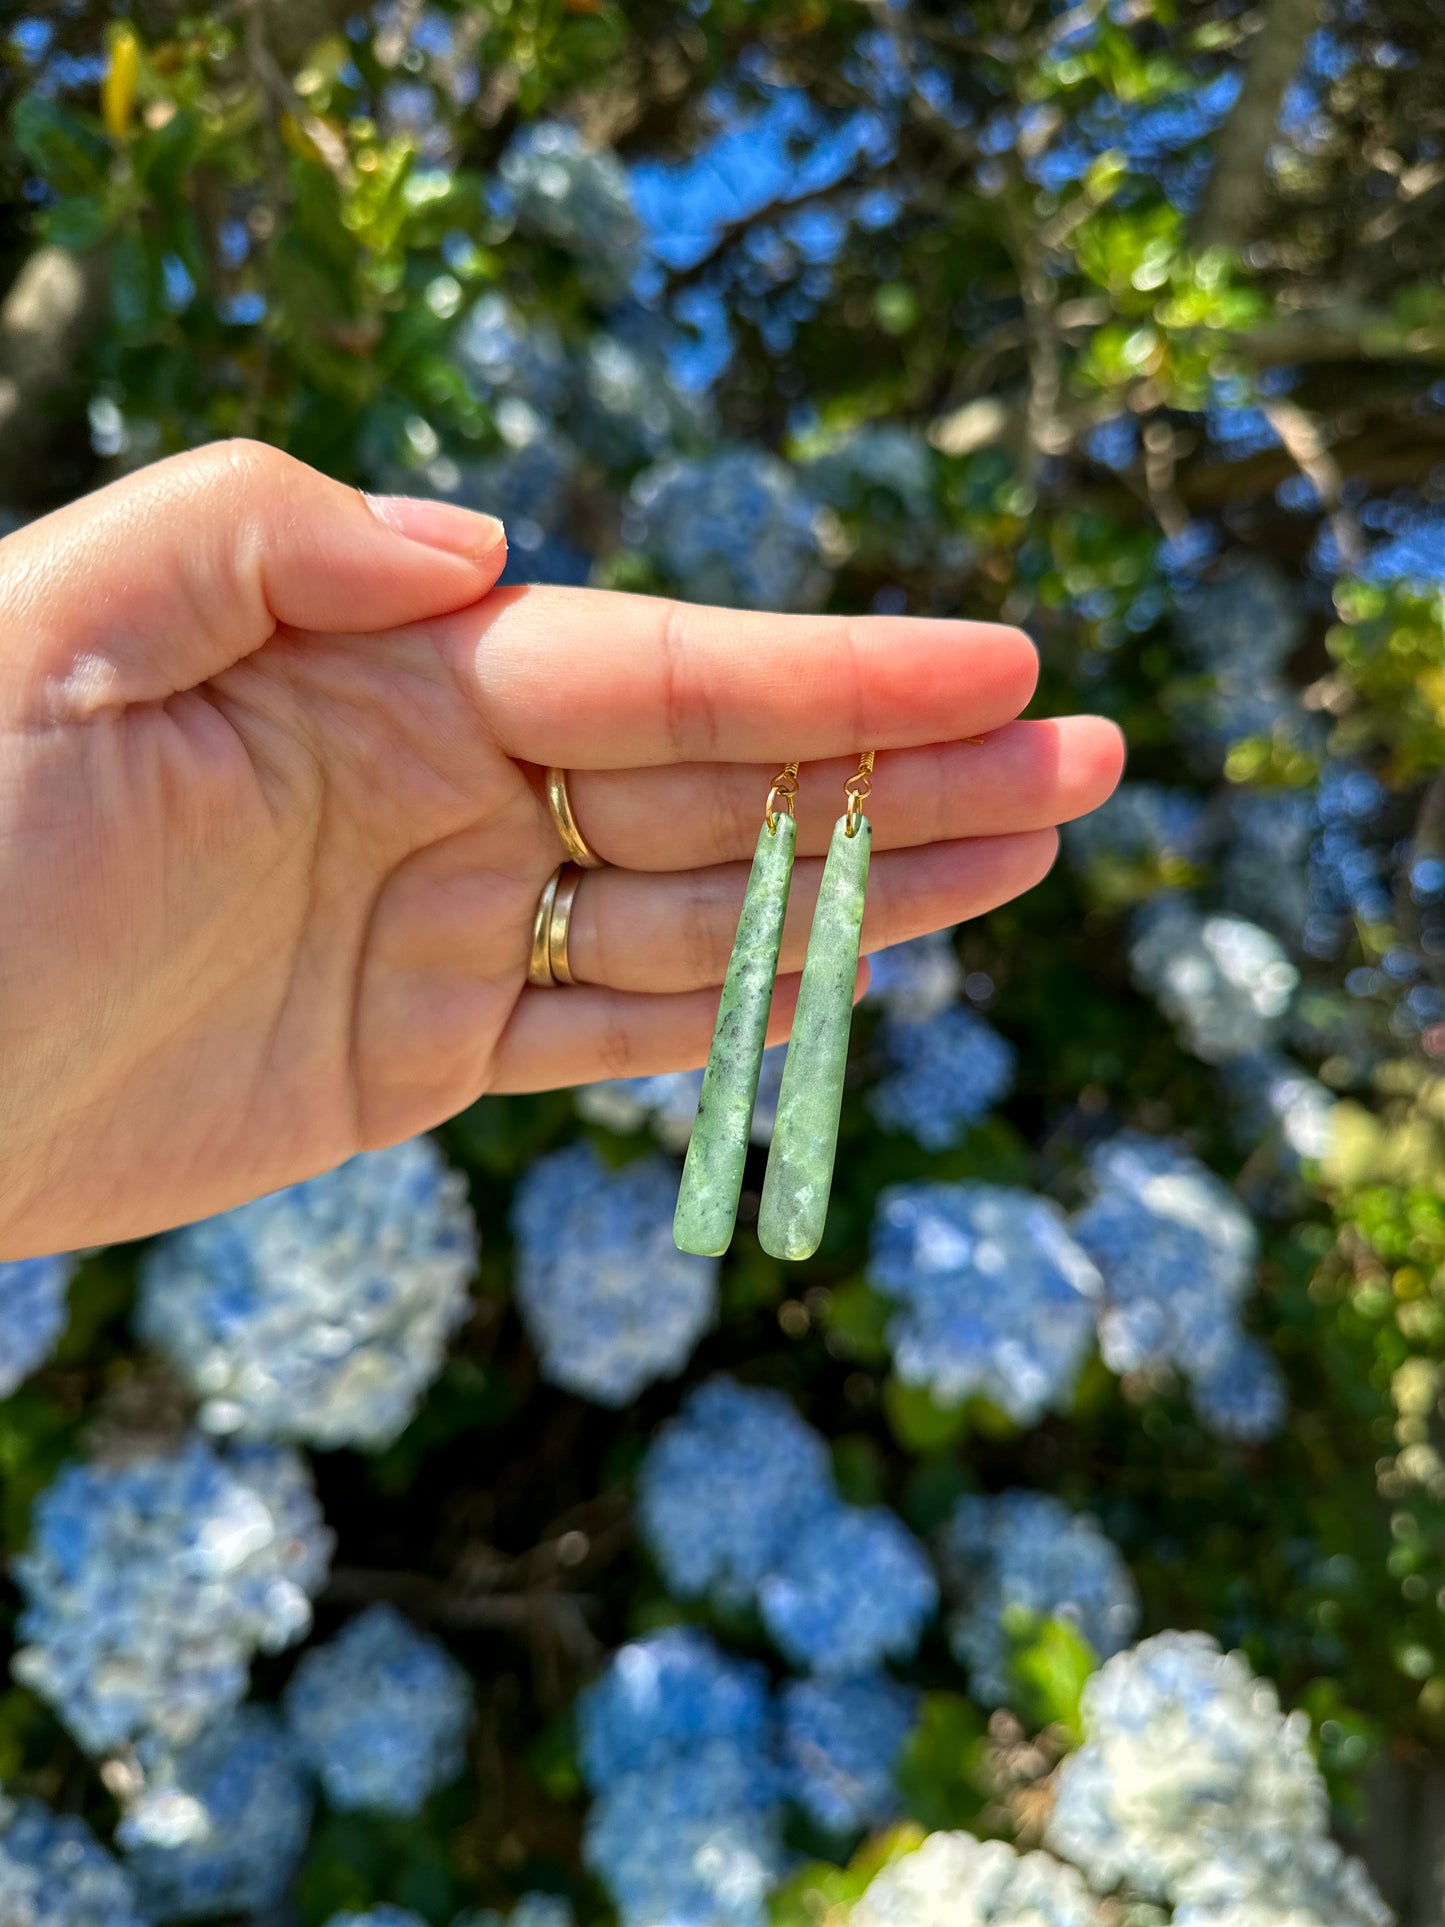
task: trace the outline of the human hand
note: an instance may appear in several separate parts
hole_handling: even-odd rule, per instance
[[[875,948],[984,911],[1037,883],[1053,861],[1056,823],[1101,803],[1122,768],[1119,734],[1099,718],[1013,722],[1034,688],[1035,656],[1025,636],[1006,627],[929,619],[764,616],[570,588],[494,588],[506,554],[500,525],[443,504],[369,499],[264,446],[229,442],[160,462],[0,541],[0,1259],[116,1241],[214,1212],[435,1124],[487,1091],[519,1091],[694,1065],[704,1060],[764,797],[783,760],[804,760],[797,867],[771,1034],[786,1035],[826,840],[859,748],[880,749],[865,947]],[[582,880],[571,923],[572,989],[526,986],[532,920],[542,886],[562,855],[538,781],[546,764],[566,766],[579,825],[609,867]]]

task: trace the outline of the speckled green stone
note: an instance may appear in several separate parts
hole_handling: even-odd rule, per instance
[[[761,1201],[757,1235],[765,1251],[774,1257],[797,1261],[811,1256],[822,1240],[832,1179],[850,1032],[872,832],[868,818],[861,819],[855,836],[846,835],[846,816],[835,826],[821,884],[781,1084],[777,1116]]]
[[[713,1039],[685,1163],[674,1223],[674,1242],[683,1251],[710,1256],[725,1252],[733,1232],[741,1189],[795,852],[796,824],[791,815],[781,814],[774,829],[762,826],[724,984]]]

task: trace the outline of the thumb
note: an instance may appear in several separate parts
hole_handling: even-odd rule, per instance
[[[453,612],[477,600],[494,584],[506,561],[505,535],[495,519],[446,503],[366,496],[263,444],[230,440],[160,461],[23,528],[0,543],[0,690],[20,696],[22,709],[64,719],[165,697],[193,687],[260,647],[280,626],[316,632],[371,632]]]

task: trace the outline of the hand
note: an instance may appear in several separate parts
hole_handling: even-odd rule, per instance
[[[864,943],[874,948],[987,910],[1040,880],[1056,852],[1054,824],[1100,803],[1122,767],[1118,732],[1098,718],[1014,723],[1035,684],[1032,646],[1011,628],[928,619],[765,616],[583,590],[494,587],[506,554],[499,524],[443,504],[366,498],[261,445],[233,442],[163,461],[0,541],[0,1258],[121,1240],[214,1212],[435,1124],[479,1096],[694,1065],[704,1059],[763,799],[782,761],[803,758],[799,856],[773,1031],[786,1035],[823,851],[859,748],[876,746],[875,857]],[[538,781],[546,764],[566,766],[582,833],[611,866],[582,880],[570,930],[575,989],[525,987],[533,914],[542,885],[562,855]]]

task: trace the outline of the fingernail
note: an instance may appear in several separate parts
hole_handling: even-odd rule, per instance
[[[401,496],[363,495],[370,510],[390,529],[408,539],[441,551],[478,560],[505,542],[505,532],[499,519],[446,502]]]

